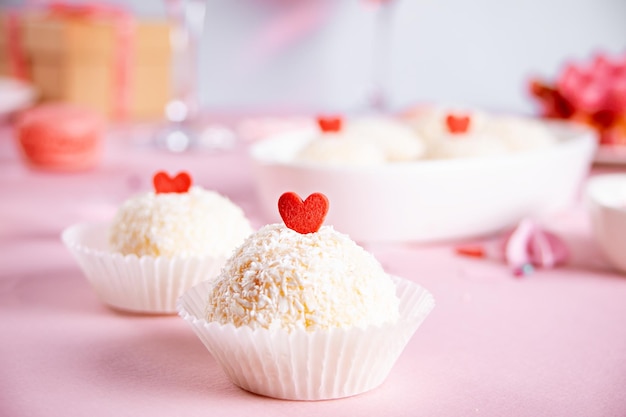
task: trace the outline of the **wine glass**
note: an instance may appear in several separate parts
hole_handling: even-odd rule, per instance
[[[166,123],[155,134],[154,141],[157,147],[166,149],[173,152],[179,152],[202,149],[207,150],[226,149],[233,146],[235,138],[234,133],[226,127],[214,123],[207,125],[200,116],[200,110],[198,82],[199,55],[198,50],[204,27],[206,7],[205,0],[165,0],[166,13],[172,24],[170,39],[172,48],[172,97],[165,107],[165,113]]]
[[[389,75],[391,58],[390,54],[391,50],[391,33],[394,8],[396,0],[364,0],[377,7],[373,47],[372,54],[372,83],[368,102],[370,109],[376,112],[381,113],[389,110],[389,99],[387,91],[388,86],[387,82]]]

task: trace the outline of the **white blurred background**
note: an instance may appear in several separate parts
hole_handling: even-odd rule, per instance
[[[608,53],[626,52],[626,0],[395,0],[390,3],[390,31],[387,54],[383,54],[384,88],[390,109],[400,109],[418,102],[441,102],[499,110],[529,113],[534,109],[526,89],[529,76],[553,77],[565,61],[587,59],[599,50]],[[236,2],[209,0],[203,52],[202,86],[203,102],[211,107],[240,106],[318,107],[357,110],[366,107],[371,90],[372,71],[371,56],[376,16],[371,7],[363,7],[364,0],[240,0]],[[297,9],[308,9],[324,12],[318,28],[303,29],[300,38],[284,44],[281,51],[273,51],[273,60],[242,69],[234,56],[236,52],[227,52],[234,45],[244,48],[246,43],[236,44],[244,32],[249,42],[264,31],[259,22],[299,16]],[[269,5],[273,6],[272,13],[267,13]],[[227,6],[233,2],[240,6]]]
[[[206,23],[200,46],[199,84],[201,103],[204,109],[268,111],[359,111],[367,109],[371,102],[373,82],[381,79],[388,109],[397,110],[420,102],[440,102],[481,107],[485,109],[531,113],[535,110],[526,88],[530,76],[553,78],[565,62],[589,59],[596,52],[614,54],[626,52],[626,0],[393,0],[388,7],[388,38],[378,36],[376,8],[365,0],[206,0]],[[163,17],[165,8],[162,1],[121,0],[114,2],[129,7],[140,17]],[[3,5],[18,5],[24,3],[16,0],[2,0]],[[376,49],[376,40],[386,40],[382,52]],[[373,67],[373,62],[384,63]]]

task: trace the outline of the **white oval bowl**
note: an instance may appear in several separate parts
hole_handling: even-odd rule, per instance
[[[586,184],[586,199],[589,216],[594,237],[605,256],[611,265],[622,272],[626,272],[626,174],[603,174],[591,178]]]
[[[286,191],[294,191],[303,198],[316,191],[327,195],[331,204],[325,223],[350,236],[355,240],[368,242],[403,241],[427,242],[475,237],[496,232],[513,225],[524,217],[541,215],[561,209],[570,204],[576,196],[581,182],[587,173],[596,148],[597,139],[592,131],[580,126],[558,122],[545,122],[559,140],[554,147],[497,157],[427,160],[366,167],[332,166],[295,161],[294,156],[316,133],[310,130],[288,133],[261,141],[251,146],[250,152],[258,196],[269,221],[280,221],[277,206],[278,197]]]

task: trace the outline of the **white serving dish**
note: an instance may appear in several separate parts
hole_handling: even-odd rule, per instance
[[[591,178],[586,184],[586,202],[592,229],[594,237],[605,256],[612,266],[626,274],[626,174],[603,174]]]
[[[294,154],[316,134],[313,130],[292,132],[261,141],[253,145],[250,150],[258,197],[269,222],[280,221],[277,205],[278,198],[284,191],[294,191],[304,198],[314,192],[322,192],[330,199],[330,207],[325,224],[333,225],[337,230],[350,235],[354,240],[371,242],[400,241],[427,242],[475,237],[496,232],[513,225],[524,217],[543,215],[567,207],[576,197],[581,181],[585,178],[594,155],[597,142],[592,131],[581,126],[560,122],[546,122],[559,141],[555,147],[498,157],[445,160],[427,160],[367,167],[327,166],[294,161]]]

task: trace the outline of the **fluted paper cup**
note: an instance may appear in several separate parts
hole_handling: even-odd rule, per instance
[[[294,400],[319,400],[340,398],[356,395],[370,390],[382,384],[411,337],[434,307],[434,298],[429,292],[417,284],[405,279],[394,277],[400,302],[400,318],[396,323],[362,328],[339,328],[309,332],[299,329],[289,332],[283,329],[253,329],[247,326],[238,327],[206,321],[205,313],[211,282],[202,283],[191,288],[180,299],[178,305],[179,315],[187,321],[233,383],[247,391],[270,397]]]
[[[61,239],[73,255],[84,274],[101,300],[108,305],[116,309],[139,313],[160,314],[176,314],[176,300],[189,288],[203,281],[216,277],[226,258],[204,257],[174,258],[127,255],[109,251],[107,239],[108,224],[83,223],[70,226],[62,232]]]

